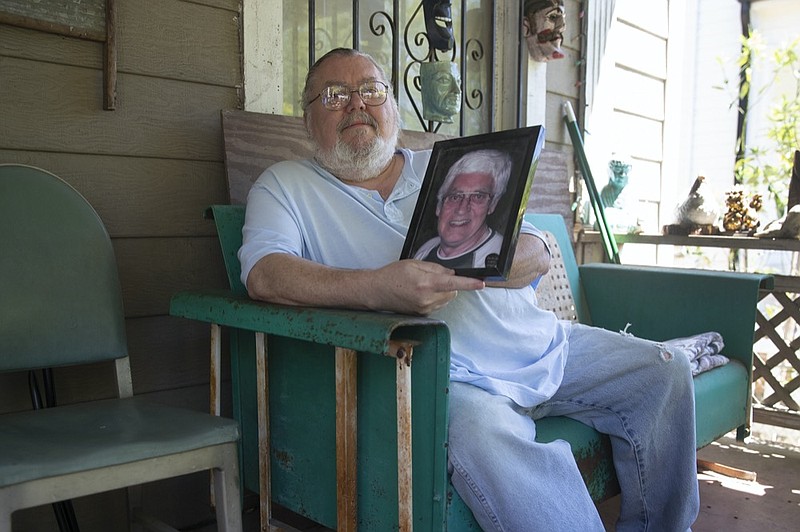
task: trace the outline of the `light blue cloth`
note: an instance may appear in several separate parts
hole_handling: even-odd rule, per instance
[[[730,359],[720,353],[724,346],[724,342],[720,333],[714,331],[710,331],[689,337],[673,339],[666,341],[665,344],[681,351],[687,356],[690,362],[691,370],[693,376],[728,363]]]
[[[693,385],[686,357],[674,357],[665,346],[617,333],[558,321],[552,313],[538,309],[532,287],[513,290],[490,288],[474,292],[462,291],[454,301],[432,316],[447,322],[452,338],[449,444],[449,458],[454,486],[485,530],[504,530],[513,532],[603,530],[596,509],[586,490],[568,445],[562,441],[545,444],[535,442],[535,419],[547,415],[568,415],[611,435],[615,465],[623,492],[619,530],[684,531],[694,522],[699,505],[696,471]],[[309,161],[279,163],[263,173],[249,194],[241,253],[243,283],[256,261],[273,252],[288,253],[332,266],[344,268],[377,268],[399,258],[430,153],[402,151],[407,165],[387,202],[376,192],[347,185]],[[523,224],[523,232],[541,234],[533,228]]]
[[[277,163],[261,175],[249,193],[243,236],[244,243],[239,253],[243,283],[256,261],[271,253],[287,253],[334,267],[356,269],[381,267],[399,258],[430,155],[430,151],[414,152],[402,150],[407,163],[394,190],[385,203],[377,192],[346,184],[310,161]],[[559,386],[565,362],[565,335],[563,327],[552,313],[537,309],[534,289],[528,288],[514,290],[487,288],[478,292],[462,291],[450,304],[430,317],[446,321],[451,332],[451,380],[472,383],[494,393],[506,395],[522,406],[532,406],[550,397]],[[541,234],[526,222],[522,232]]]

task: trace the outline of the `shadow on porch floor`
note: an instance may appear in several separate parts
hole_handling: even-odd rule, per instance
[[[740,480],[709,471],[700,471],[698,475],[701,498],[700,515],[692,528],[693,532],[736,532],[740,531],[793,532],[800,529],[800,432],[793,431],[793,442],[788,444],[760,441],[755,439],[745,446],[730,437],[725,437],[699,451],[697,458],[746,471],[755,472],[757,476],[755,481]],[[328,529],[277,511],[275,516],[294,526],[285,529],[307,532],[322,532]],[[600,512],[609,531],[613,530],[613,522],[618,511],[618,497],[601,504]],[[259,530],[257,510],[245,512],[244,532],[255,532]],[[198,532],[209,532],[217,530],[214,525],[203,528]]]
[[[756,473],[756,481],[740,480],[713,472],[700,470],[698,474],[700,489],[700,515],[692,528],[693,532],[735,532],[739,531],[792,532],[800,529],[800,439],[796,438],[793,445],[754,440],[745,445],[727,436],[698,451],[698,459]],[[613,522],[618,511],[619,498],[613,498],[599,507],[608,531],[613,530]]]

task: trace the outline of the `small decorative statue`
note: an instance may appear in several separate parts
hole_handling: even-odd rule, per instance
[[[675,225],[667,226],[669,234],[708,234],[714,232],[714,225],[719,214],[719,205],[711,186],[707,182],[705,176],[697,176],[686,198],[677,205],[675,212]]]
[[[613,154],[608,164],[608,183],[600,190],[600,200],[604,208],[604,214],[609,227],[616,232],[624,232],[629,234],[642,233],[641,223],[635,211],[636,202],[627,198],[623,191],[628,184],[630,171],[632,166],[628,158]]]
[[[454,42],[451,13],[451,2],[448,0],[423,0],[423,7],[426,31],[431,48],[443,51],[447,51],[453,48]]]
[[[739,232],[752,233],[757,229],[760,224],[755,213],[760,210],[762,206],[762,199],[760,194],[754,194],[748,202],[743,189],[738,187],[726,192],[725,206],[726,204],[726,211],[723,215],[722,224],[724,230],[730,232]]]
[[[530,55],[535,61],[546,62],[555,59],[562,59],[565,55],[561,48],[563,40],[563,34],[566,25],[565,18],[564,0],[525,0],[523,26],[523,36],[525,37]]]
[[[628,158],[613,153],[608,165],[608,182],[600,191],[600,201],[603,207],[604,215],[609,228],[615,232],[633,234],[642,233],[642,225],[637,212],[637,201],[628,194],[624,194],[623,190],[628,184],[630,171],[632,166]],[[596,226],[590,201],[584,205],[583,223],[590,223]]]
[[[420,74],[423,110],[423,119],[444,123],[452,123],[454,115],[458,114],[461,108],[461,84],[460,75],[457,64],[449,61],[434,61],[421,63],[420,68]]]
[[[608,167],[609,181],[601,190],[601,202],[605,208],[621,208],[623,205],[617,205],[617,201],[622,191],[628,183],[631,164],[619,158],[614,158],[609,161]]]

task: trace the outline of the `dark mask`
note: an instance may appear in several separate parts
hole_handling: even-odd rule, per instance
[[[454,39],[452,31],[451,4],[449,0],[444,1],[438,0],[423,0],[423,5],[426,29],[426,31],[431,48],[443,51],[452,50],[454,43]]]

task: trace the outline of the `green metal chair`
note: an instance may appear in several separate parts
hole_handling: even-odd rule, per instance
[[[98,215],[81,195],[57,176],[30,166],[0,164],[0,372],[18,372],[41,368],[56,368],[107,361],[115,364],[117,398],[0,415],[0,531],[10,532],[13,511],[205,470],[213,471],[218,529],[231,532],[242,530],[237,447],[240,433],[237,422],[199,412],[154,404],[133,395],[121,293],[111,240]],[[146,525],[154,520],[132,507],[134,522]]]
[[[262,495],[262,526],[268,522],[270,500],[332,528],[347,529],[347,510],[357,515],[357,527],[364,530],[393,530],[402,522],[397,452],[396,417],[392,409],[396,383],[388,353],[392,342],[407,338],[416,341],[411,374],[413,417],[413,525],[424,530],[480,530],[471,513],[452,487],[446,474],[446,437],[449,334],[445,325],[435,320],[384,313],[284,306],[250,300],[241,281],[237,253],[242,241],[243,205],[214,205],[210,210],[216,224],[231,290],[182,292],[172,297],[171,314],[230,328],[234,415],[241,423],[244,485]],[[563,272],[574,301],[574,319],[613,330],[624,330],[629,323],[636,334],[659,341],[716,329],[723,335],[732,363],[695,377],[698,449],[737,427],[743,439],[749,426],[753,331],[759,287],[769,288],[773,278],[764,275],[601,264],[577,265],[564,219],[560,215],[528,214],[525,218],[552,235],[563,260]],[[335,426],[334,345],[358,351],[357,464],[357,509],[343,505],[336,450],[340,440]],[[537,441],[568,440],[593,500],[601,501],[618,493],[608,437],[581,423],[565,417],[549,417],[537,421]],[[258,363],[253,333],[264,335],[261,359]],[[259,367],[265,366],[269,352],[269,375]],[[262,412],[268,396],[269,416]]]

